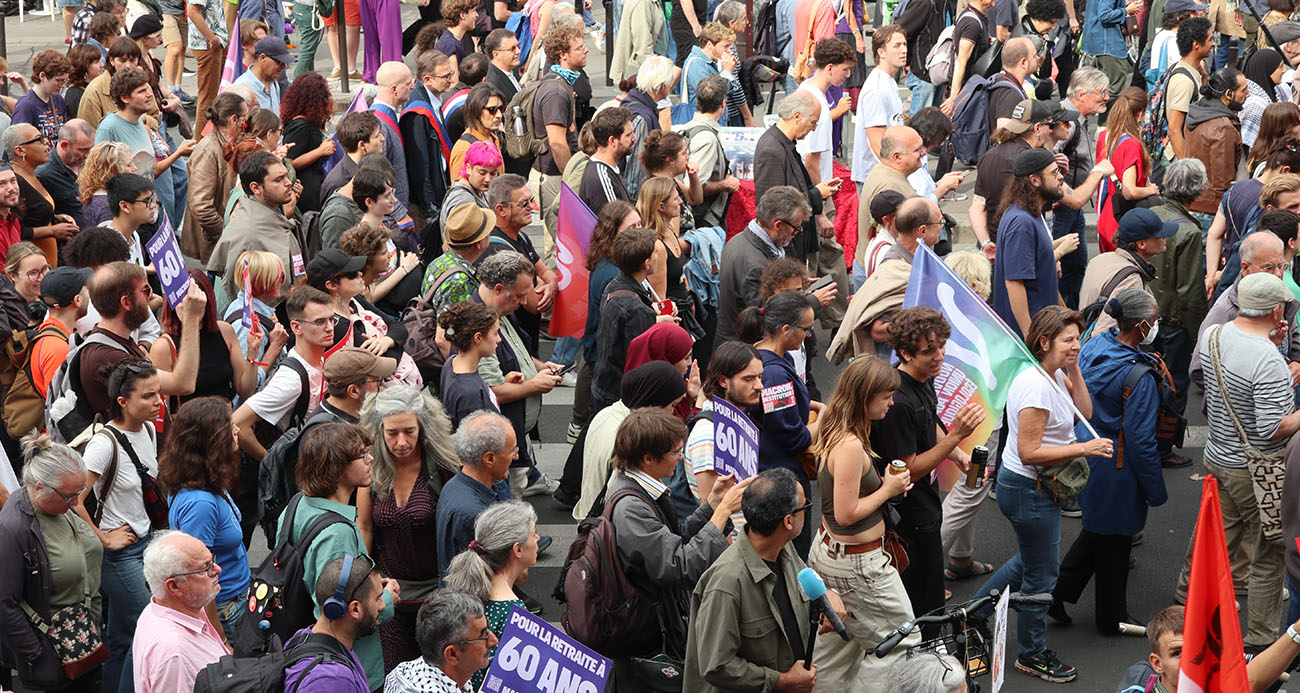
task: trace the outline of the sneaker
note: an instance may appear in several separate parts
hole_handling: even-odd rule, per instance
[[[559,483],[542,472],[537,479],[525,487],[522,492],[522,497],[528,497],[542,495],[552,495],[559,486]]]
[[[549,549],[553,542],[553,538],[549,535],[543,535],[539,537],[538,544],[538,551],[539,555],[546,552]]]
[[[361,80],[363,77],[362,73],[358,70],[354,70],[349,73],[349,80]]]
[[[568,426],[566,434],[566,439],[569,445],[575,445],[582,432],[583,428],[572,421]]]
[[[1180,468],[1192,465],[1192,458],[1171,451],[1162,457],[1162,466],[1165,468]]]
[[[517,586],[513,590],[517,598],[524,602],[525,608],[534,615],[540,616],[543,612],[543,605],[538,601],[526,593]]]
[[[190,95],[179,87],[171,92],[185,105],[191,105],[195,103],[196,99],[194,96]]]
[[[1021,672],[1054,683],[1064,683],[1072,681],[1076,678],[1077,672],[1074,667],[1063,663],[1052,650],[1047,649],[1035,654],[1018,656],[1015,663],[1015,668]]]
[[[1080,518],[1082,514],[1081,508],[1078,502],[1077,498],[1071,498],[1061,503],[1062,515],[1063,517]]]
[[[327,79],[332,80],[339,79],[342,75],[341,69],[337,67],[327,76]]]
[[[570,371],[564,375],[558,385],[560,387],[570,387],[568,388],[576,387],[576,381],[577,375],[575,371]]]

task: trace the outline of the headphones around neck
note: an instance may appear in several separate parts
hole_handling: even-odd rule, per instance
[[[346,588],[349,580],[354,560],[353,555],[349,554],[344,557],[336,589],[333,595],[321,605],[321,612],[330,621],[339,621],[346,615],[348,603],[345,599]]]

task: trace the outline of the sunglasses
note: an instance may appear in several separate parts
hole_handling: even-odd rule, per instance
[[[42,134],[35,138],[20,143],[15,146],[25,146],[33,144],[39,142],[49,146],[49,138]]]
[[[499,106],[485,106],[484,110],[493,115],[499,115],[503,111],[503,107],[498,105]]]

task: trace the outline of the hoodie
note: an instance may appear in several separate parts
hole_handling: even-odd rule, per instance
[[[1079,363],[1086,385],[1093,398],[1093,415],[1089,420],[1099,436],[1116,441],[1116,456],[1122,451],[1123,459],[1089,457],[1090,477],[1080,499],[1083,529],[1100,535],[1132,535],[1142,530],[1145,524],[1148,507],[1161,505],[1168,499],[1156,439],[1157,418],[1159,402],[1158,385],[1155,377],[1142,377],[1124,402],[1124,383],[1132,367],[1139,362],[1151,363],[1150,358],[1137,349],[1119,341],[1114,328],[1089,340],[1080,351]],[[1080,439],[1088,438],[1079,430]]]
[[[1236,178],[1236,173],[1241,162],[1243,151],[1238,114],[1218,99],[1206,98],[1195,102],[1190,106],[1185,123],[1186,133],[1186,158],[1198,158],[1207,165],[1208,184],[1200,196],[1188,206],[1191,211],[1214,215],[1223,196]]]

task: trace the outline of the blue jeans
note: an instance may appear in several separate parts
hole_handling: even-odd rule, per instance
[[[133,670],[129,656],[138,617],[150,600],[151,594],[143,574],[143,554],[149,540],[145,537],[117,551],[103,551],[101,592],[107,604],[106,641],[111,655],[103,666],[103,690],[107,693],[133,689]]]
[[[228,641],[233,642],[235,638],[235,627],[247,609],[249,593],[247,588],[234,597],[225,601],[216,603],[217,613],[222,627]]]
[[[1036,481],[1000,467],[997,476],[997,502],[1000,509],[1010,522],[1015,532],[1020,552],[999,568],[979,590],[978,594],[987,594],[990,589],[1018,591],[1027,594],[1049,593],[1055,590],[1060,563],[1061,507],[1036,489]],[[1017,642],[1021,656],[1036,654],[1046,649],[1046,620],[1047,606],[1025,606],[1019,610],[1017,621]]]
[[[1085,235],[1085,218],[1082,210],[1074,210],[1060,204],[1054,212],[1052,234],[1054,239],[1065,237],[1072,233],[1077,233],[1080,241],[1078,248],[1060,260],[1061,272],[1059,283],[1060,293],[1067,306],[1076,309],[1082,309],[1078,304],[1083,279],[1088,259],[1088,250]]]
[[[581,346],[581,339],[572,337],[564,337],[558,339],[552,353],[551,362],[567,366],[573,363]]]
[[[904,85],[911,89],[910,115],[914,115],[924,107],[933,105],[937,91],[935,86],[919,78],[913,72],[908,72]]]
[[[171,194],[171,201],[164,208],[174,229],[180,230],[186,206],[188,191],[188,184],[187,157],[181,156],[168,169],[171,179],[171,185],[167,193]],[[177,145],[165,126],[161,132],[162,137],[172,150],[176,149]],[[160,192],[159,199],[161,204],[165,198],[165,193]]]
[[[851,283],[855,294],[867,280],[866,268],[863,264],[855,260],[853,263],[851,273]]]
[[[1229,58],[1233,37],[1220,33],[1218,36],[1218,41],[1216,49],[1212,56],[1212,60],[1213,70],[1218,70],[1226,66]],[[1152,87],[1155,85],[1147,85]]]

